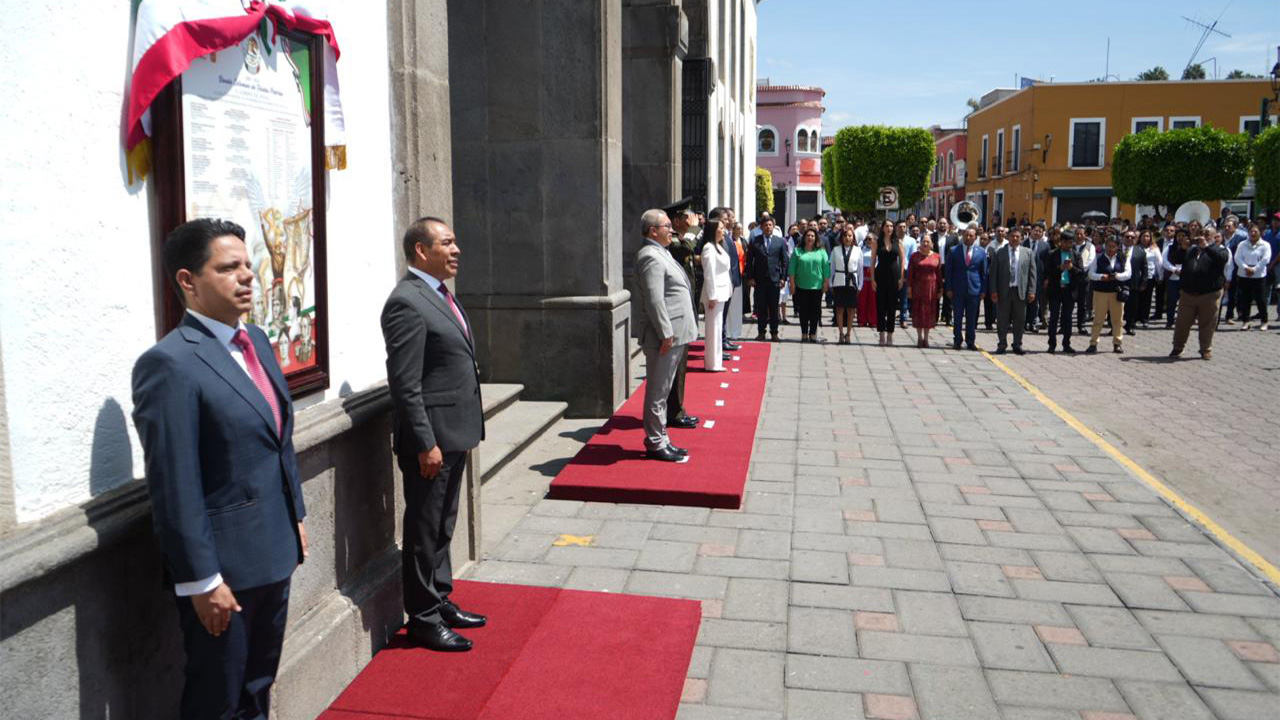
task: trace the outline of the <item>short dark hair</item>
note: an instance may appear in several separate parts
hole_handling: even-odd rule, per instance
[[[194,274],[198,274],[211,257],[210,245],[217,238],[230,235],[236,237],[243,242],[246,236],[244,228],[232,221],[208,218],[200,218],[182,224],[172,230],[166,238],[163,248],[163,261],[166,273],[180,300],[185,304],[185,297],[176,277],[177,272],[184,269]]]
[[[416,246],[419,242],[429,248],[433,246],[435,238],[428,228],[430,223],[447,224],[443,219],[432,216],[424,216],[415,221],[407,228],[403,237],[403,251],[406,261],[412,261],[416,253]]]
[[[717,206],[706,214],[706,220],[718,220],[729,209],[722,206]]]

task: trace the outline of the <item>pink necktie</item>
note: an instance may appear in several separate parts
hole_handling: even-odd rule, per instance
[[[255,385],[265,398],[272,411],[275,422],[277,433],[282,432],[282,419],[280,407],[274,390],[259,360],[254,347],[245,329],[239,329],[231,342],[242,350],[247,370]]]
[[[971,262],[971,248],[967,248],[965,258],[966,265],[969,265]]]
[[[440,286],[441,293],[444,297],[464,331],[464,333],[469,339],[469,330],[466,322],[447,287],[443,283]]]

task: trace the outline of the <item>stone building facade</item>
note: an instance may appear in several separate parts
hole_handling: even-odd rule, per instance
[[[530,398],[563,400],[577,416],[606,416],[626,398],[633,351],[623,265],[638,242],[638,211],[682,196],[689,153],[684,86],[688,57],[720,60],[706,97],[705,187],[709,204],[732,203],[751,215],[754,122],[755,1],[652,2],[644,0],[392,0],[385,4],[331,3],[330,19],[340,40],[348,169],[328,172],[329,387],[297,397],[297,444],[312,554],[295,575],[274,717],[315,717],[401,625],[398,539],[402,491],[389,446],[389,403],[378,317],[383,299],[404,270],[398,238],[411,220],[430,213],[452,221],[464,254],[456,291],[471,318],[484,382],[520,383]],[[0,52],[15,81],[0,116],[6,181],[0,241],[0,674],[0,706],[13,717],[162,718],[174,716],[183,663],[174,598],[162,583],[137,435],[131,421],[130,368],[157,335],[151,240],[157,226],[156,174],[143,183],[130,181],[120,143],[120,116],[132,40],[129,4],[75,3],[76,23],[63,22],[66,4],[36,1],[12,8],[12,33]],[[478,553],[478,503],[465,502],[454,549],[459,565]],[[95,47],[100,61],[67,66],[60,54],[73,47]]]

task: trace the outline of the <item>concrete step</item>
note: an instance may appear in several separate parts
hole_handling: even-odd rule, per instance
[[[504,384],[494,383],[481,385],[481,392],[483,400],[483,415],[487,421],[499,412],[516,402],[524,387],[519,384]]]
[[[479,447],[479,466],[482,482],[493,476],[566,414],[567,403],[517,400],[508,404],[486,421],[486,438]],[[485,386],[486,393],[489,386]]]

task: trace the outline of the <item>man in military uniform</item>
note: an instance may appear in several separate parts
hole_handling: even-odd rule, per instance
[[[664,208],[672,223],[672,239],[668,248],[674,258],[684,269],[689,278],[692,306],[697,312],[698,286],[698,235],[694,223],[695,213],[691,210],[692,198],[686,197]],[[684,409],[685,381],[687,369],[688,343],[679,349],[683,356],[676,361],[677,372],[667,402],[667,427],[692,429],[697,427],[698,418],[687,414]]]

